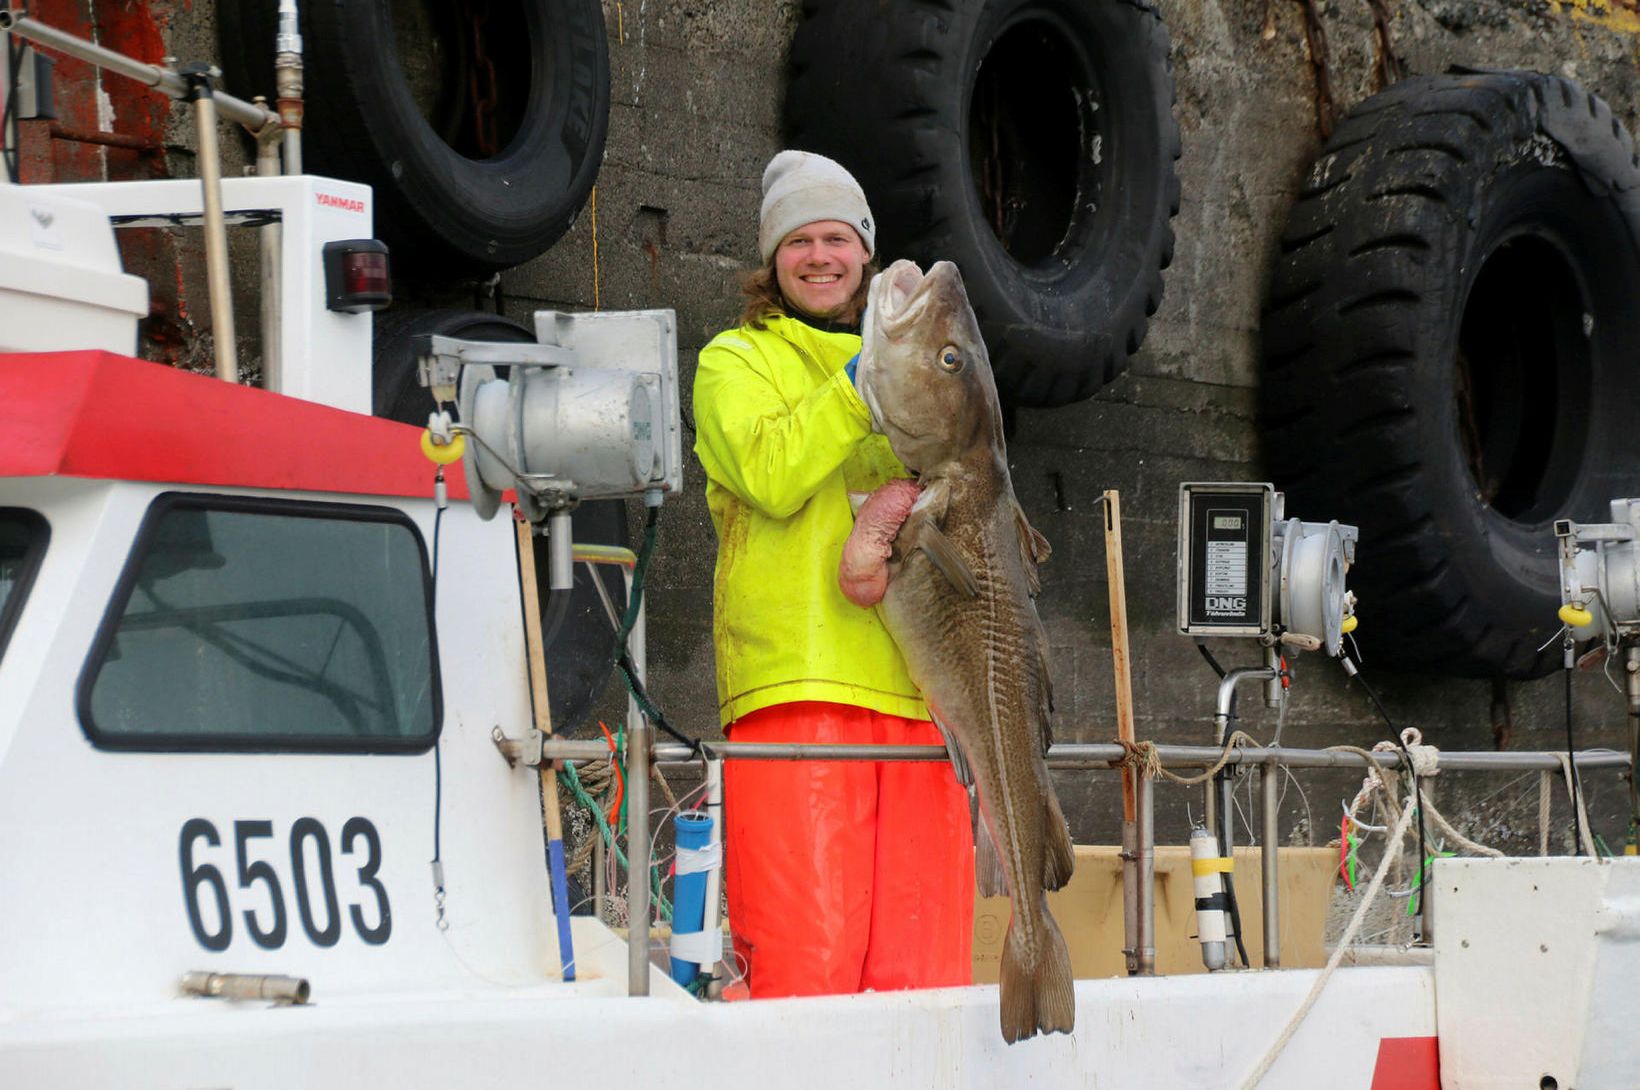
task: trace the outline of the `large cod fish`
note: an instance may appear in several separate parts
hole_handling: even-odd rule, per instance
[[[897,535],[888,546],[881,613],[947,741],[954,741],[977,787],[981,820],[976,831],[978,885],[984,895],[1010,894],[1012,913],[1000,962],[1001,1035],[1010,1043],[1044,1032],[1071,1032],[1074,1022],[1073,978],[1065,941],[1048,910],[1045,893],[1069,882],[1075,861],[1068,829],[1045,765],[1051,698],[1045,635],[1034,605],[1038,564],[1049,556],[1049,545],[1029,524],[1011,489],[997,390],[979,329],[956,266],[936,262],[925,276],[913,262],[901,260],[877,276],[871,284],[856,383],[875,425],[921,485]],[[848,589],[848,552],[839,576]]]

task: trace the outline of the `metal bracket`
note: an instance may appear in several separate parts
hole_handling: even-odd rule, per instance
[[[518,739],[508,737],[499,726],[492,728],[491,738],[496,747],[511,768],[517,768],[520,764],[530,767],[539,767],[544,763],[543,746],[547,735],[533,727]]]
[[[502,366],[564,366],[577,362],[573,350],[554,345],[526,342],[478,342],[436,334],[418,338],[416,347],[418,380],[422,386],[430,388],[444,387],[452,389],[458,385],[462,368],[469,365]]]

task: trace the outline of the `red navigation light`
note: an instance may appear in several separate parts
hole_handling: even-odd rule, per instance
[[[373,238],[327,242],[323,249],[328,310],[358,313],[385,309],[392,301],[388,247]]]

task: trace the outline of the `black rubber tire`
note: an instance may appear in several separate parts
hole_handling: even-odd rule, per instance
[[[540,536],[535,541],[550,706],[555,732],[566,733],[577,730],[597,703],[610,679],[615,645],[614,632],[586,565],[576,565],[574,587],[566,594],[547,591],[548,542]],[[453,310],[392,310],[375,315],[374,414],[424,427],[432,407],[431,397],[417,382],[414,343],[419,335],[436,334],[481,341],[524,342],[535,340],[531,331],[515,321],[486,312]],[[629,546],[625,503],[615,500],[582,503],[572,514],[573,533],[577,542]],[[601,567],[596,570],[618,612],[625,609],[624,581],[616,567]],[[459,555],[442,557],[443,562],[461,564]]]
[[[1162,295],[1162,271],[1171,261],[1179,188],[1173,165],[1180,153],[1167,34],[1157,10],[1143,0],[986,0],[884,4],[876,0],[809,0],[791,49],[792,76],[784,107],[788,145],[832,156],[853,172],[864,187],[878,224],[878,250],[883,259],[954,260],[980,321],[1002,396],[1013,405],[1058,406],[1086,398],[1121,372],[1142,342]],[[995,230],[986,209],[1006,205],[1002,231]]]
[[[532,259],[556,242],[584,206],[601,165],[610,108],[610,74],[604,20],[599,0],[525,0],[493,5],[482,30],[456,17],[459,5],[392,3],[387,0],[304,0],[300,7],[305,50],[304,170],[370,184],[375,194],[375,232],[390,245],[395,268],[441,280],[484,274]],[[275,0],[217,0],[219,39],[227,85],[236,94],[274,97],[273,54],[276,17]],[[479,54],[493,63],[498,91],[493,153],[480,142],[471,88]],[[401,59],[395,34],[406,44],[428,42],[445,48],[412,54],[413,81]]]
[[[1264,317],[1263,414],[1270,469],[1292,516],[1355,523],[1360,529],[1359,562],[1349,579],[1362,598],[1359,640],[1372,663],[1461,676],[1527,678],[1544,675],[1559,663],[1559,644],[1539,650],[1559,627],[1555,519],[1609,521],[1608,502],[1640,489],[1640,368],[1640,248],[1640,176],[1631,139],[1603,101],[1563,78],[1530,73],[1465,71],[1406,80],[1363,102],[1334,132],[1303,185],[1285,232]]]

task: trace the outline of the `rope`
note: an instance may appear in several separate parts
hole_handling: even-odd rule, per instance
[[[1538,811],[1539,831],[1539,856],[1546,857],[1549,853],[1549,825],[1551,818],[1552,773],[1543,770],[1539,775],[1539,807]]]
[[[1417,808],[1415,800],[1409,798],[1390,836],[1390,840],[1384,855],[1336,948],[1298,1009],[1254,1071],[1241,1084],[1241,1090],[1253,1090],[1268,1072],[1313,1007],[1323,989],[1358,934],[1368,909],[1380,891],[1391,865],[1400,854],[1403,837]],[[1365,751],[1347,745],[1328,748],[1352,751],[1365,755]],[[1369,758],[1369,766],[1376,774],[1377,766]],[[1388,786],[1380,775],[1379,782],[1388,791]]]
[[[1111,763],[1112,768],[1133,768],[1148,778],[1162,777],[1181,786],[1194,786],[1208,781],[1227,765],[1231,754],[1237,747],[1258,745],[1257,740],[1237,729],[1227,740],[1217,762],[1199,775],[1188,777],[1182,776],[1167,769],[1160,760],[1155,743],[1148,741],[1131,742],[1120,739],[1115,740],[1124,752],[1123,757]]]
[[[1555,755],[1561,766],[1571,801],[1581,821],[1577,823],[1577,831],[1585,854],[1594,859],[1600,859],[1591,838],[1591,832],[1580,784],[1575,774],[1572,762],[1566,753],[1556,753]]]
[[[1473,854],[1494,858],[1505,858],[1504,852],[1477,843],[1467,838],[1453,827],[1434,805],[1430,799],[1426,797],[1424,803],[1430,817],[1439,831],[1463,849]]]
[[[1439,831],[1461,848],[1474,855],[1503,859],[1505,853],[1475,842],[1457,830],[1436,807],[1431,796],[1422,799],[1422,808]],[[1402,732],[1407,754],[1417,776],[1427,778],[1439,773],[1439,751],[1437,747],[1421,744],[1421,734],[1414,728]],[[1385,772],[1373,761],[1371,765],[1377,773],[1378,784],[1395,800],[1393,785],[1398,779],[1394,771]],[[1367,777],[1348,809],[1353,821],[1355,811],[1365,802],[1374,785],[1372,777]],[[1396,752],[1398,747],[1388,741],[1376,743],[1371,753]],[[1367,755],[1365,751],[1347,746],[1328,747]],[[1547,854],[1546,835],[1542,854]]]

